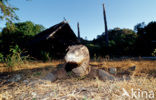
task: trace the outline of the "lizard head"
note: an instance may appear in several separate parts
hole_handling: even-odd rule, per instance
[[[82,45],[73,45],[75,46],[70,46],[68,47],[68,51],[65,57],[65,61],[68,62],[80,64],[83,62],[81,61],[84,61],[87,55],[89,55],[87,47],[86,47]]]

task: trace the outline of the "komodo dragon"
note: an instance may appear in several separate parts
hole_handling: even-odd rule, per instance
[[[68,72],[72,72],[74,75],[74,76],[78,76],[79,77],[84,76],[88,74],[89,74],[89,73],[91,69],[89,65],[90,58],[88,48],[86,46],[82,45],[72,45],[74,46],[70,46],[66,49],[68,50],[64,58],[65,60],[65,64],[61,65],[58,65],[57,69],[51,73],[50,73],[44,78],[46,79],[50,79],[51,81],[55,81],[57,79],[67,78],[68,75],[67,74]]]
[[[62,64],[58,65],[58,66],[56,70],[51,73],[48,74],[45,79],[50,79],[51,81],[55,81],[56,79],[60,79],[69,78],[67,73],[70,72],[71,72],[75,75],[74,76],[82,77],[80,76],[85,76],[85,75],[89,77],[98,77],[103,80],[110,79],[108,80],[113,80],[117,79],[120,80],[124,78],[118,78],[112,75],[104,70],[95,68],[94,67],[90,67],[89,63],[90,59],[89,52],[87,47],[83,45],[72,45],[74,46],[70,46],[69,45],[68,50],[66,54],[64,60],[65,58],[65,64],[61,65]]]
[[[83,45],[75,45],[73,46],[69,46],[68,48],[68,52],[66,53],[65,60],[66,64],[65,62],[65,68],[67,72],[70,71],[72,71],[75,75],[79,76],[83,76],[88,74],[90,72],[90,68],[89,63],[90,59],[89,52],[87,47]]]

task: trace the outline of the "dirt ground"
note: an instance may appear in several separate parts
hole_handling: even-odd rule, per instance
[[[97,77],[92,78],[88,77],[73,77],[66,79],[59,79],[54,82],[51,82],[51,81],[44,78],[47,74],[53,71],[57,66],[59,64],[63,63],[63,61],[54,61],[45,63],[41,62],[32,62],[27,64],[22,67],[18,67],[18,66],[13,69],[9,70],[11,69],[4,67],[4,64],[0,64],[0,100],[137,100],[156,100],[156,61],[152,60],[151,61],[147,60],[118,60],[120,61],[114,60],[105,60],[101,61],[91,61],[90,66],[92,67],[108,69],[109,68],[121,68],[124,70],[128,70],[128,68],[132,66],[136,66],[136,67],[135,71],[129,73],[131,79],[127,80],[101,80]],[[124,94],[125,90],[129,95],[129,96]]]

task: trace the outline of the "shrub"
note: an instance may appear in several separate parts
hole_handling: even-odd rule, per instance
[[[0,53],[0,62],[3,62],[4,61],[4,57],[2,53]]]
[[[45,51],[41,51],[42,59],[44,62],[49,61],[51,60],[50,53]]]
[[[14,47],[10,48],[10,52],[12,52],[8,55],[7,56],[5,59],[6,66],[9,67],[20,66],[24,64],[24,63],[28,58],[28,56],[21,56],[22,52],[23,53],[21,49],[20,49],[18,45],[17,45]]]
[[[156,56],[156,50],[155,48],[152,54],[152,56]]]

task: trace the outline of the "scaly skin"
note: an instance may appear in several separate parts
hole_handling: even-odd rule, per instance
[[[71,64],[75,64],[74,68],[72,69],[72,73],[73,72],[78,76],[82,76],[87,75],[90,71],[89,63],[90,59],[89,52],[87,47],[83,45],[72,45],[74,46],[69,46],[68,49],[68,51],[65,57],[66,64],[67,66],[65,67],[73,67],[69,65]]]

